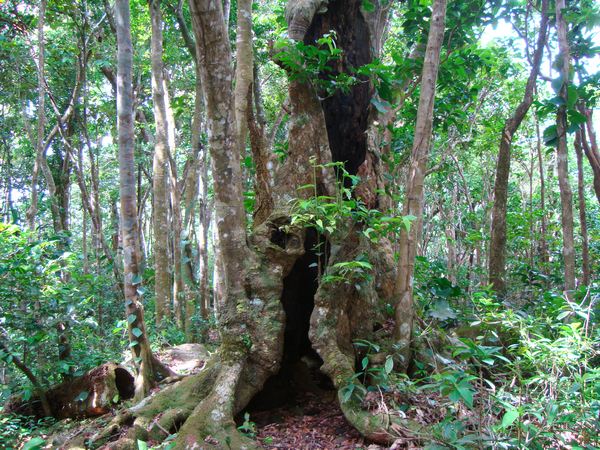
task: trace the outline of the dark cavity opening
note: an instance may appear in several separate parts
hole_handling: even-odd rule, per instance
[[[359,82],[352,87],[348,93],[344,93],[339,90],[322,101],[333,162],[344,162],[346,171],[353,175],[357,173],[359,166],[364,162],[367,148],[367,138],[366,134],[372,94],[372,88],[366,77],[359,77]],[[314,45],[317,39],[333,30],[337,33],[336,46],[343,50],[342,60],[331,64],[332,75],[343,73],[354,74],[355,69],[371,62],[370,37],[369,30],[360,10],[361,0],[334,0],[328,2],[328,11],[324,14],[317,14],[308,30],[304,43]]]
[[[115,368],[115,383],[121,400],[125,400],[133,398],[135,393],[134,378],[126,369],[120,368]]]
[[[295,403],[298,395],[308,392],[318,393],[334,389],[333,385],[327,376],[318,371],[323,362],[311,345],[309,337],[310,319],[314,306],[314,298],[318,285],[318,269],[319,261],[324,265],[327,246],[323,239],[320,246],[316,231],[308,228],[305,243],[305,254],[297,260],[290,274],[285,278],[282,296],[282,302],[286,317],[284,336],[284,352],[279,373],[268,379],[262,391],[257,394],[248,405],[247,410],[252,411],[264,411]]]

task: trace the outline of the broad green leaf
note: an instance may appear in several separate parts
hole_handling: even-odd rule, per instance
[[[387,374],[389,374],[392,372],[394,365],[393,357],[389,356],[386,358],[385,366],[384,364],[384,369]]]
[[[132,334],[137,338],[139,338],[143,334],[142,330],[136,327],[132,329]]]
[[[22,447],[22,450],[38,450],[42,448],[45,444],[47,442],[43,439],[39,437],[35,437],[31,439]]]
[[[502,428],[506,428],[513,424],[518,417],[519,417],[519,413],[517,409],[511,408],[512,409],[507,409],[502,419],[501,426]]]
[[[362,359],[361,364],[361,366],[363,370],[368,366],[369,360],[368,356],[366,356]]]

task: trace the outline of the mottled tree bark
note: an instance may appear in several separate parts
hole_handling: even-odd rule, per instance
[[[429,155],[432,136],[434,102],[439,63],[439,57],[444,36],[446,5],[446,0],[434,0],[427,45],[425,53],[419,102],[411,157],[405,193],[405,200],[403,212],[404,216],[413,216],[415,220],[409,230],[401,230],[399,248],[400,254],[398,275],[394,292],[396,301],[395,310],[395,322],[394,336],[399,346],[405,368],[410,361],[414,311],[413,298],[414,268],[417,247],[418,225],[422,216],[424,192],[423,186]]]
[[[506,216],[512,140],[533,102],[534,89],[542,60],[544,47],[546,43],[546,38],[548,22],[548,0],[544,0],[542,4],[541,19],[536,48],[533,57],[532,65],[525,89],[523,100],[519,104],[511,117],[506,121],[501,135],[494,188],[494,204],[492,212],[489,265],[489,280],[496,292],[502,293],[505,288]]]
[[[234,95],[236,132],[237,130],[236,144],[242,159],[245,155],[246,141],[248,130],[247,114],[248,115],[249,100],[252,96],[253,70],[252,24],[252,0],[237,0],[237,19],[236,52],[235,87]]]
[[[247,236],[242,193],[240,155],[236,150],[233,87],[229,44],[220,1],[192,0],[191,6],[198,58],[206,107],[212,170],[215,183],[215,223],[220,246],[222,266],[216,267],[223,279],[223,292],[217,315],[223,344],[200,373],[189,377],[121,415],[102,434],[108,436],[122,423],[133,421],[132,429],[112,448],[134,447],[136,439],[163,440],[171,428],[180,426],[175,443],[175,448],[252,448],[257,445],[238,433],[233,418],[284,364],[284,340],[288,332],[301,325],[308,344],[325,360],[321,370],[331,378],[339,394],[355,371],[356,352],[352,340],[372,336],[374,315],[379,301],[391,301],[395,276],[392,246],[384,240],[375,246],[360,232],[363,226],[349,218],[336,235],[319,237],[330,242],[331,256],[323,270],[335,270],[330,264],[350,261],[367,254],[374,267],[373,276],[358,287],[352,283],[318,283],[311,271],[317,237],[292,224],[294,200],[314,195],[299,186],[312,182],[318,195],[336,196],[337,181],[330,162],[344,162],[353,174],[368,158],[369,174],[378,169],[377,154],[368,147],[366,132],[372,119],[370,101],[373,90],[368,81],[353,86],[350,93],[339,93],[322,103],[311,84],[291,81],[289,89],[291,109],[288,156],[278,170],[273,212]],[[378,1],[375,13],[364,12],[361,0],[338,2],[327,12],[311,4],[312,0],[289,2],[287,16],[295,37],[310,45],[319,37],[333,28],[340,38],[337,44],[348,54],[347,69],[369,63],[375,55],[372,51],[379,39],[371,26],[382,13]],[[372,441],[392,443],[395,418],[363,410],[359,401],[342,402],[343,413],[356,428]],[[302,324],[295,323],[300,319],[286,305],[294,301],[288,279],[299,270],[309,276],[316,293],[309,292],[311,306]],[[350,106],[351,114],[344,112],[344,106]],[[365,190],[367,197],[378,196]]]
[[[570,66],[570,50],[567,35],[567,23],[563,16],[563,11],[566,7],[565,0],[556,0],[556,23],[560,53],[562,84],[560,95],[564,103],[558,108],[557,119],[557,172],[559,183],[561,206],[561,220],[563,237],[564,288],[568,297],[575,288],[575,256],[573,222],[572,190],[570,185],[568,163],[567,132],[567,118],[568,90]]]
[[[539,122],[536,117],[535,121],[536,135],[536,144],[538,164],[538,168],[540,183],[540,208],[541,212],[540,241],[540,247],[539,245],[540,256],[543,263],[547,263],[549,260],[548,250],[546,238],[546,204],[545,206],[546,198],[544,166],[542,147],[542,141],[540,131]]]
[[[155,319],[158,326],[162,325],[164,319],[170,318],[171,292],[171,277],[169,272],[168,237],[169,232],[168,215],[169,206],[168,195],[168,168],[169,162],[168,155],[169,151],[167,114],[166,110],[163,73],[163,51],[162,14],[160,8],[160,0],[150,0],[150,10],[152,29],[151,46],[152,92],[156,130],[155,134],[152,182],[153,186],[153,216],[155,287]]]
[[[135,386],[135,399],[139,401],[146,396],[154,382],[153,358],[146,332],[142,301],[139,289],[142,280],[140,264],[141,260],[137,214],[134,151],[133,101],[132,78],[133,49],[131,39],[129,0],[116,0],[115,13],[117,36],[117,103],[121,217],[120,223],[124,263],[124,293],[129,335],[134,361],[137,367]]]

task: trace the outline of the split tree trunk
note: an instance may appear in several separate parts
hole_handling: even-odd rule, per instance
[[[339,393],[354,374],[357,355],[353,340],[373,338],[373,315],[379,301],[391,302],[395,276],[392,245],[384,239],[374,246],[361,232],[364,224],[352,223],[351,217],[333,234],[318,238],[328,241],[331,251],[324,271],[335,272],[334,263],[354,260],[366,254],[374,267],[371,276],[359,283],[318,283],[313,276],[314,300],[309,290],[307,301],[314,301],[314,310],[300,322],[294,311],[294,287],[290,280],[303,273],[310,276],[315,255],[314,240],[306,230],[291,224],[294,199],[311,196],[306,189],[298,191],[299,186],[314,183],[317,195],[336,196],[337,183],[330,162],[345,162],[350,173],[355,174],[363,166],[364,184],[373,188],[379,185],[368,180],[381,170],[376,148],[368,147],[367,130],[374,116],[369,103],[374,90],[367,81],[358,83],[347,93],[339,92],[322,102],[311,85],[291,80],[289,89],[291,108],[288,156],[277,172],[273,212],[249,237],[246,230],[241,181],[240,154],[237,150],[229,40],[220,2],[209,0],[192,0],[191,7],[198,56],[207,113],[211,157],[215,188],[215,222],[221,247],[223,294],[218,311],[222,345],[201,373],[189,377],[119,416],[97,440],[107,437],[121,424],[132,421],[134,426],[110,448],[134,448],[136,439],[161,441],[167,436],[166,430],[179,427],[175,448],[251,448],[257,445],[238,433],[233,419],[263,387],[267,379],[279,371],[284,360],[284,339],[296,328],[303,328],[308,343],[324,361],[321,370],[330,377]],[[334,28],[347,58],[341,71],[367,64],[375,57],[386,16],[378,1],[374,12],[363,11],[361,0],[331,3],[326,12],[322,0],[289,1],[287,12],[291,37],[312,45],[323,34]],[[359,400],[340,403],[348,420],[369,439],[388,444],[393,441],[392,428],[397,419],[363,410]],[[375,207],[385,201],[365,188],[366,198],[375,198]]]
[[[598,149],[596,137],[593,125],[592,115],[593,111],[581,105],[579,109],[586,117],[586,123],[581,132],[582,136],[582,145],[586,156],[592,169],[594,190],[598,201],[600,204],[600,153]],[[589,138],[589,144],[586,138],[586,133]]]
[[[583,133],[579,130],[576,135],[575,140],[575,148],[577,161],[578,177],[578,200],[582,249],[582,275],[581,284],[588,286],[590,282],[589,240],[588,236],[586,212],[585,185],[583,167],[582,136]]]

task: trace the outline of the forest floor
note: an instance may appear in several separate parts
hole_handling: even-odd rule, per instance
[[[362,437],[346,420],[336,401],[332,397],[326,398],[309,392],[305,392],[298,395],[294,403],[275,409],[254,413],[251,418],[256,423],[258,441],[268,450],[293,449],[320,450],[340,449],[344,450],[369,449],[382,448],[377,446],[368,446]]]
[[[260,411],[251,410],[250,415],[238,420],[244,431],[255,438],[265,450],[382,450],[388,448],[368,443],[346,420],[338,404],[335,391],[313,392],[300,390],[281,405]],[[202,369],[204,362],[210,355],[201,344],[185,344],[165,349],[157,354],[160,360],[179,374],[187,375],[196,373]],[[56,423],[53,430],[44,437],[53,449],[67,448],[70,440],[80,436],[91,436],[98,428],[109,421],[111,414],[96,418],[79,421],[70,419]],[[389,448],[393,450],[412,450],[418,448],[399,440]],[[160,386],[154,389],[154,393],[160,390]]]
[[[249,417],[251,432],[266,450],[353,450],[370,448],[370,450],[380,449],[379,445],[369,447],[362,437],[346,420],[332,390],[331,395],[323,395],[310,392],[299,392],[293,400],[282,406],[262,411],[253,411]],[[194,343],[167,349],[158,355],[161,360],[177,373],[187,374],[199,371],[204,362],[202,358],[207,352]]]

